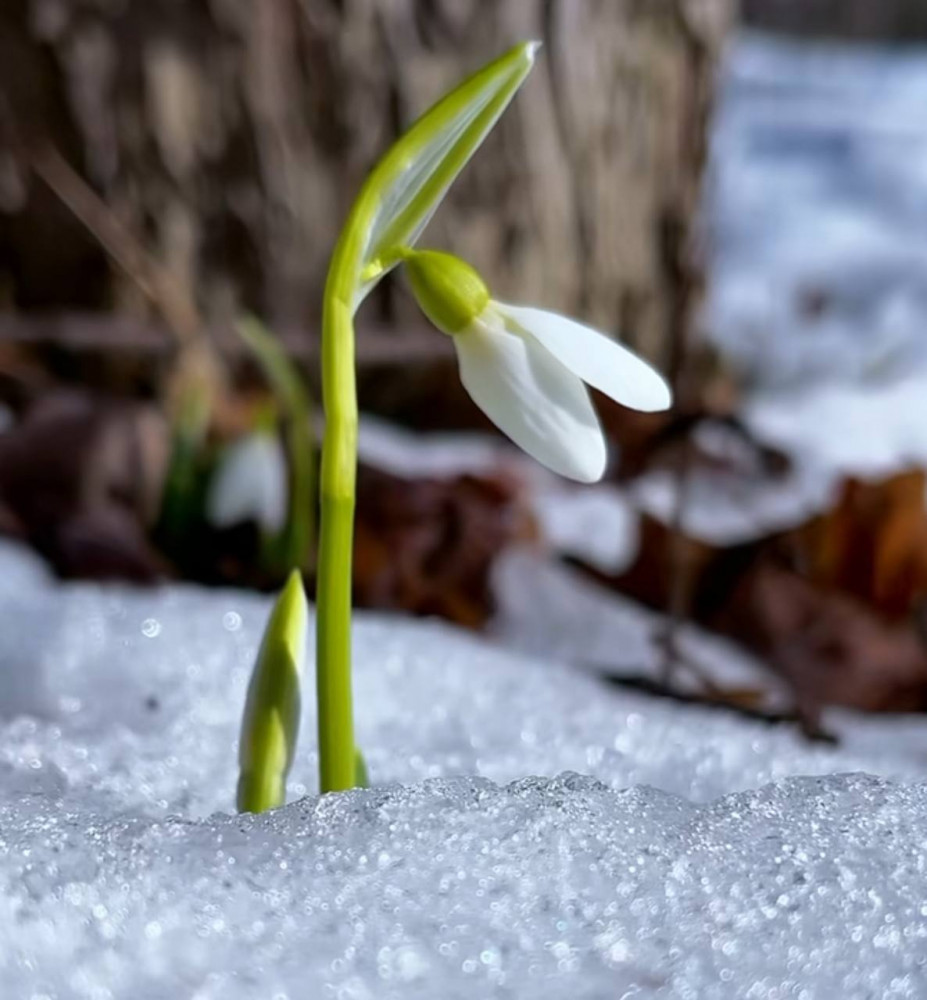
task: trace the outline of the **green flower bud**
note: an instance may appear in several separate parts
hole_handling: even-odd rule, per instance
[[[240,812],[258,812],[284,805],[287,775],[295,752],[300,722],[300,691],[308,625],[308,608],[301,575],[294,569],[276,602],[267,625],[250,682],[242,725],[239,754],[240,772],[237,795],[237,805]]]
[[[453,335],[468,329],[476,318],[482,314],[490,300],[489,291],[479,275],[469,264],[448,253],[427,250],[409,252],[404,258],[413,292],[420,307],[432,323],[443,332]]]

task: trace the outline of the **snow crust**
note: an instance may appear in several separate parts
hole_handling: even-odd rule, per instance
[[[475,778],[444,779],[301,801],[264,817],[217,817],[205,824],[96,814],[86,806],[36,793],[0,804],[5,841],[0,918],[5,926],[0,966],[7,996],[170,997],[338,997],[364,1000],[500,997],[597,999],[633,997],[922,997],[927,947],[923,834],[927,816],[927,786],[900,787],[862,776],[796,779],[701,806],[647,787],[615,791],[589,778],[568,774],[554,779],[530,778],[503,787]]]
[[[264,817],[232,816],[237,731],[247,678],[270,603],[254,595],[175,586],[158,592],[51,583],[29,555],[0,546],[0,611],[4,717],[0,725],[0,975],[5,997],[99,998],[470,998],[652,997],[922,996],[927,947],[927,787],[920,784],[927,742],[921,721],[833,718],[855,736],[839,749],[808,746],[792,730],[657,701],[609,687],[574,663],[591,655],[592,621],[600,643],[641,661],[653,656],[651,620],[637,621],[630,605],[619,620],[598,615],[594,595],[516,559],[504,583],[511,593],[494,645],[435,623],[358,615],[355,644],[359,734],[376,788],[316,798],[311,698],[291,782],[292,804]],[[42,699],[17,706],[10,677],[30,668]],[[530,643],[551,642],[545,657],[505,650]],[[831,774],[864,769],[882,778]]]

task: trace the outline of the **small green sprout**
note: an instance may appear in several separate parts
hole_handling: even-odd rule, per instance
[[[211,393],[204,383],[192,379],[181,387],[172,419],[170,458],[161,499],[161,507],[158,519],[157,534],[170,552],[182,551],[201,516],[204,470],[203,451],[208,434],[212,402]]]
[[[266,628],[249,686],[241,732],[239,754],[240,773],[237,792],[237,808],[243,812],[259,812],[282,805],[286,796],[286,780],[293,758],[298,736],[301,709],[300,690],[305,658],[308,621],[308,607],[300,573],[294,569],[277,599]]]

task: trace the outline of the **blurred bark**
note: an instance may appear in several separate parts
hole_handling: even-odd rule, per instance
[[[701,278],[691,239],[716,57],[734,0],[187,0],[4,0],[0,14],[0,108],[30,140],[50,140],[150,250],[212,325],[223,323],[242,307],[258,311],[274,325],[315,327],[327,255],[364,174],[399,131],[451,84],[517,39],[536,37],[546,42],[538,67],[512,108],[459,181],[428,233],[427,242],[463,253],[489,277],[497,295],[564,310],[615,331],[663,365],[674,370]],[[130,279],[110,268],[97,245],[42,184],[28,177],[9,149],[0,149],[0,302],[23,309],[81,307],[141,315],[149,308]],[[408,298],[387,282],[375,300],[374,317],[402,323],[414,313]]]
[[[912,41],[927,38],[927,3],[923,0],[743,0],[744,19],[751,25],[795,34],[883,40]]]

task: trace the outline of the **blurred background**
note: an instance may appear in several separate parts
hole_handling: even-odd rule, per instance
[[[927,5],[921,0],[605,0],[4,0],[0,13],[0,533],[39,551],[62,577],[154,583],[168,579],[272,589],[295,561],[313,582],[320,296],[332,244],[365,174],[394,138],[444,90],[519,38],[545,41],[535,73],[447,198],[421,245],[455,250],[488,276],[498,298],[561,310],[615,334],[669,375],[678,401],[672,413],[646,416],[597,400],[614,452],[606,483],[584,488],[557,481],[498,438],[459,385],[451,345],[423,322],[400,278],[386,280],[358,317],[358,380],[362,418],[355,588],[360,605],[446,619],[573,659],[621,684],[802,727],[810,738],[829,739],[819,713],[829,703],[877,711],[923,711],[927,701]]]

